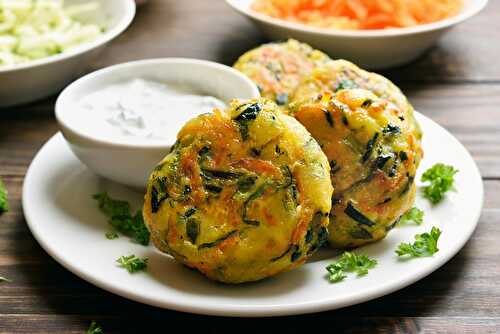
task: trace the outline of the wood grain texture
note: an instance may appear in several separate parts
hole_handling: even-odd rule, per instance
[[[446,35],[434,49],[413,64],[384,73],[401,86],[417,109],[444,126],[468,148],[479,165],[485,181],[485,204],[478,228],[463,250],[439,270],[413,285],[390,295],[359,305],[339,310],[310,315],[269,319],[234,319],[198,316],[162,310],[132,302],[94,287],[64,269],[47,255],[36,242],[28,229],[22,213],[21,196],[23,179],[30,162],[43,143],[58,131],[53,114],[54,98],[24,106],[0,111],[0,173],[10,193],[11,211],[0,217],[0,274],[14,281],[0,284],[0,333],[84,333],[92,320],[98,321],[108,333],[153,333],[182,328],[205,333],[301,333],[310,330],[323,333],[500,333],[500,273],[498,240],[500,236],[500,68],[497,64],[500,53],[500,1],[492,0],[486,10],[480,15]],[[265,41],[264,37],[247,21],[230,10],[221,0],[201,1],[150,0],[148,4],[140,9],[134,23],[93,65],[93,69],[135,59],[174,56],[201,58],[231,64],[245,51]]]

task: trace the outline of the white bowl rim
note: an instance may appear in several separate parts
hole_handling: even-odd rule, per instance
[[[479,13],[487,5],[489,0],[470,0],[472,4],[465,7],[460,14],[449,18],[432,23],[419,25],[411,27],[402,28],[367,30],[349,30],[333,29],[317,28],[298,23],[289,22],[284,20],[278,19],[256,12],[245,6],[241,6],[240,0],[226,0],[226,3],[243,15],[279,28],[285,28],[296,31],[333,37],[364,38],[402,36],[423,33],[447,28],[460,23]]]
[[[10,67],[0,68],[0,74],[28,69],[35,67],[47,65],[78,56],[89,51],[97,48],[109,42],[118,36],[124,31],[125,31],[132,22],[136,13],[136,5],[135,0],[123,0],[125,4],[126,13],[112,29],[105,31],[103,35],[99,36],[96,40],[86,43],[77,46],[59,54],[31,61]]]
[[[239,78],[253,90],[253,94],[256,98],[260,97],[260,93],[256,85],[246,76],[232,67],[211,61],[199,59],[171,57],[172,58],[158,58],[139,60],[113,65],[90,73],[78,79],[65,88],[58,97],[55,104],[55,116],[58,123],[63,129],[70,132],[74,135],[101,146],[108,147],[116,147],[134,149],[134,148],[153,149],[163,149],[171,147],[174,143],[162,141],[154,141],[150,142],[144,141],[133,142],[115,141],[111,139],[89,135],[76,127],[68,125],[63,116],[63,105],[71,92],[77,87],[85,82],[93,81],[98,77],[102,75],[107,75],[115,71],[125,72],[129,68],[139,66],[161,64],[174,64],[197,65],[205,66],[219,71],[224,72]]]

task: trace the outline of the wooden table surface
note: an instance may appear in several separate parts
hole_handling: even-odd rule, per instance
[[[405,289],[370,302],[339,310],[311,315],[266,319],[235,319],[199,316],[158,309],[133,302],[106,292],[80,279],[63,268],[42,250],[27,228],[21,205],[21,193],[24,175],[33,157],[45,141],[58,131],[53,112],[55,98],[16,108],[0,110],[0,173],[10,193],[11,211],[0,217],[0,273],[13,281],[0,284],[0,333],[84,333],[92,319],[103,325],[106,333],[136,333],[171,332],[178,328],[206,333],[289,333],[312,330],[317,333],[500,333],[500,58],[500,1],[492,0],[484,12],[446,35],[434,49],[411,65],[384,73],[401,86],[417,109],[447,128],[470,150],[480,168],[485,185],[485,203],[478,227],[472,238],[452,260],[428,277]],[[92,67],[97,68],[136,59],[172,56],[202,58],[230,64],[243,52],[265,41],[264,37],[247,21],[229,9],[222,0],[151,0],[148,4],[140,8],[136,20],[126,33],[116,40]]]

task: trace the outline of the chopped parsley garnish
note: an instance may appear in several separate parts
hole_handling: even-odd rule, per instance
[[[405,214],[401,216],[399,223],[401,225],[403,225],[408,223],[413,222],[418,225],[421,225],[423,222],[424,212],[416,207],[411,208],[413,209],[408,210]]]
[[[6,188],[1,179],[0,180],[0,214],[1,214],[8,211],[9,209],[8,197],[8,193]]]
[[[339,282],[343,280],[347,277],[346,272],[353,272],[357,274],[357,276],[363,276],[367,274],[369,270],[376,266],[377,262],[375,259],[371,259],[365,255],[358,255],[354,253],[348,252],[344,252],[341,257],[337,262],[333,263],[326,267],[328,274],[328,279],[331,283],[335,283]]]
[[[401,257],[428,257],[433,255],[439,251],[438,246],[438,240],[441,234],[441,230],[433,226],[430,233],[426,233],[420,234],[415,235],[415,241],[413,244],[407,243],[401,243],[396,251],[396,254]]]
[[[453,188],[454,181],[454,176],[458,171],[454,167],[440,163],[437,163],[432,167],[425,172],[422,176],[422,181],[431,183],[423,188],[424,193],[424,197],[428,199],[434,204],[441,202],[446,192]]]
[[[101,211],[108,216],[110,225],[119,232],[130,237],[137,242],[145,246],[149,245],[150,234],[144,223],[142,212],[139,209],[134,216],[132,216],[129,202],[112,199],[106,192],[94,194],[93,198],[98,201],[98,205]],[[105,235],[109,240],[108,234]]]
[[[123,256],[118,259],[117,258],[117,262],[120,266],[121,267],[125,269],[130,273],[134,273],[136,272],[145,270],[147,267],[148,258],[142,258],[144,259],[139,258],[134,255],[130,255],[128,256]]]
[[[104,334],[104,333],[101,327],[94,321],[92,321],[89,328],[88,329],[86,333],[87,334]]]
[[[105,235],[107,239],[111,240],[119,238],[119,235],[115,232],[107,232]]]

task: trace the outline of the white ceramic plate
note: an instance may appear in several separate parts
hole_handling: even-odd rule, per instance
[[[360,279],[350,275],[343,283],[331,284],[325,279],[325,266],[334,259],[334,253],[327,250],[321,251],[307,264],[296,270],[256,283],[232,286],[213,283],[198,273],[175,263],[173,259],[156,251],[153,247],[145,247],[132,243],[125,237],[108,241],[104,235],[108,230],[106,219],[98,210],[91,195],[102,190],[109,191],[112,196],[128,200],[137,208],[141,207],[142,195],[99,178],[86,169],[72,153],[60,134],[53,137],[36,156],[26,175],[23,192],[23,206],[27,222],[34,236],[46,251],[67,269],[97,286],[129,299],[164,308],[203,314],[230,316],[271,316],[307,313],[329,310],[359,303],[385,295],[409,285],[436,270],[459,251],[474,231],[481,211],[483,199],[483,185],[478,169],[466,149],[448,132],[426,117],[418,115],[425,134],[424,145],[425,157],[420,170],[424,171],[436,162],[451,164],[460,170],[456,177],[456,192],[449,193],[446,200],[433,209],[420,195],[416,205],[425,211],[425,224],[421,226],[408,226],[394,229],[384,241],[357,250],[378,259],[379,265],[366,276]],[[439,244],[440,251],[433,257],[401,261],[395,255],[394,250],[401,241],[413,241],[414,234],[430,230],[432,226],[438,226],[443,232]],[[149,271],[132,275],[116,266],[115,260],[121,256],[131,254],[149,257]]]

